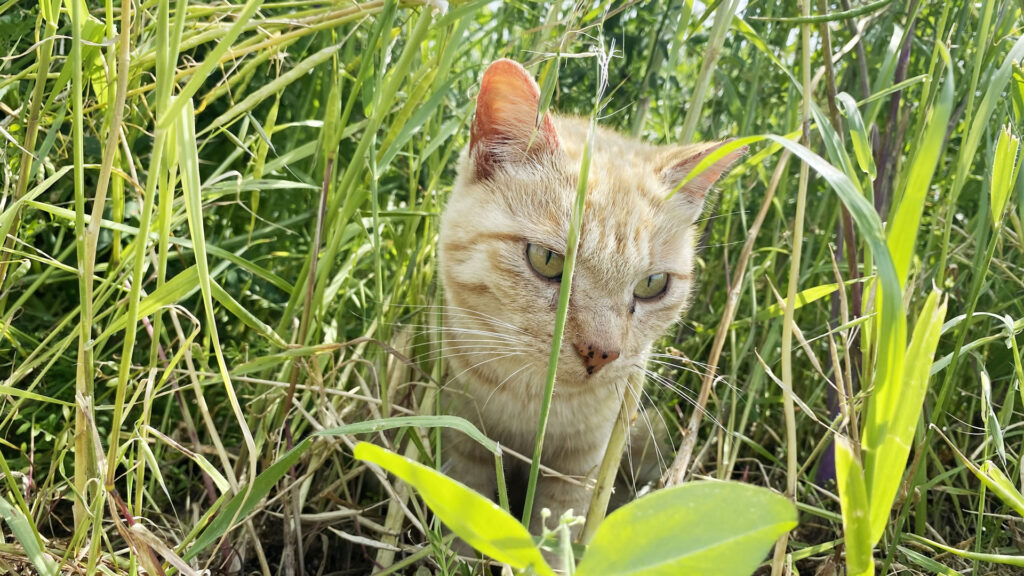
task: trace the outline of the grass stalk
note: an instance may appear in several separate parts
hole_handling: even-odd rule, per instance
[[[92,278],[94,273],[97,246],[101,229],[101,224],[107,193],[111,180],[111,173],[120,138],[127,88],[131,22],[131,2],[124,0],[121,7],[121,22],[116,63],[111,75],[116,81],[116,86],[111,119],[103,154],[102,162],[86,239],[86,252],[84,256],[85,298],[91,305],[93,298]],[[120,429],[120,416],[123,410],[124,394],[128,384],[124,381],[118,381],[118,398],[115,402],[115,411],[116,417],[111,427],[111,437],[108,448],[106,477],[105,481],[109,489],[113,486],[119,448],[117,433]],[[83,322],[91,328],[93,324],[91,307],[83,317]]]
[[[41,0],[40,5],[43,10],[44,29],[42,34],[43,38],[36,50],[38,61],[35,69],[36,75],[25,130],[26,134],[20,161],[19,172],[12,201],[17,202],[27,191],[33,169],[38,163],[32,156],[35,147],[39,129],[40,114],[46,87],[46,81],[52,55],[53,38],[56,33],[59,10],[59,0]],[[13,217],[14,221],[10,228],[12,237],[5,236],[3,240],[3,252],[7,252],[13,244],[13,237],[16,236],[20,220],[20,209]],[[9,261],[5,258],[0,258],[0,290],[4,287]],[[0,317],[4,311],[5,294],[0,291]]]
[[[566,318],[567,316],[573,276],[584,212],[588,180],[596,127],[596,123],[607,81],[607,61],[602,53],[597,60],[598,82],[586,141],[581,161],[573,213],[567,239],[567,247],[561,283],[543,396],[527,485],[522,521],[525,526],[530,526],[531,517],[551,402],[555,384],[558,362],[561,351]]]
[[[86,277],[86,271],[79,271],[79,304],[80,308],[78,356],[76,375],[76,408],[74,485],[79,498],[75,500],[74,515],[76,525],[83,525],[88,521],[86,496],[88,483],[96,472],[95,456],[92,451],[93,394],[92,313],[92,301],[88,297],[91,293],[91,276]],[[74,113],[72,117],[73,145],[73,170],[75,209],[75,243],[78,262],[85,261],[87,249],[86,238],[85,208],[83,103],[82,52],[83,7],[81,2],[71,2],[72,42],[71,51],[72,83],[71,96]]]
[[[801,162],[795,215],[794,220],[786,305],[784,312],[781,341],[781,358],[783,389],[783,405],[786,435],[786,468],[787,474],[786,495],[795,502],[798,478],[797,435],[793,395],[794,385],[792,358],[793,351],[794,307],[800,274],[807,192],[809,180],[809,164]],[[801,103],[801,119],[804,142],[810,142],[811,103],[811,66],[810,23],[802,23],[801,28],[801,64],[803,93]],[[772,576],[780,576],[783,572],[789,537],[788,531],[776,542],[772,564]],[[803,18],[810,17],[810,0],[802,0],[800,4]]]
[[[739,5],[739,0],[721,0],[716,11],[714,23],[711,31],[707,49],[702,60],[701,70],[699,74],[684,122],[679,144],[684,145],[692,142],[707,96],[707,90],[710,83],[712,74],[720,54],[727,32]]]
[[[644,382],[642,377],[637,376],[624,383],[621,406],[598,472],[596,484],[592,495],[580,541],[584,545],[588,544],[605,518],[612,491],[622,459],[624,449],[628,441],[631,427],[636,419],[640,396]]]

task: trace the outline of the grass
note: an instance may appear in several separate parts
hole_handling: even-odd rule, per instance
[[[1024,114],[1023,6],[1019,0],[762,2],[614,1],[587,3],[397,2],[76,2],[0,0],[0,429],[0,571],[190,572],[178,559],[224,571],[356,573],[462,570],[445,533],[407,489],[352,458],[354,442],[368,439],[428,464],[441,464],[438,429],[414,426],[319,437],[300,454],[288,451],[320,431],[377,419],[435,414],[444,353],[435,329],[441,314],[435,247],[438,217],[452,182],[454,161],[467,140],[477,81],[490,60],[512,56],[536,73],[553,110],[584,115],[600,109],[600,123],[661,143],[739,137],[752,151],[723,184],[703,226],[698,292],[688,316],[657,347],[668,355],[647,387],[653,410],[668,423],[681,457],[665,454],[666,477],[738,479],[793,495],[802,519],[772,564],[809,573],[841,563],[846,549],[830,442],[838,433],[858,456],[870,408],[900,388],[906,344],[934,286],[949,302],[905,473],[873,557],[879,573],[1012,573],[1024,552],[1019,511],[998,476],[1021,487],[1022,365],[1019,336],[1024,327],[1024,189],[1015,152]],[[594,54],[599,37],[611,54],[603,97]],[[283,480],[267,485],[258,476],[277,465]],[[201,534],[218,521],[226,527],[222,539]]]

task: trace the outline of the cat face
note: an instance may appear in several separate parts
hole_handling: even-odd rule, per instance
[[[580,163],[589,125],[585,121],[546,115],[537,123],[539,90],[531,76],[516,62],[501,59],[490,66],[483,77],[469,145],[460,159],[459,174],[441,224],[441,269],[449,311],[446,319],[447,337],[462,344],[452,355],[457,366],[497,385],[542,386],[549,356],[569,227],[576,195]],[[694,237],[691,228],[701,211],[706,191],[743,151],[733,152],[701,173],[666,200],[672,190],[717,144],[701,144],[685,147],[655,147],[600,128],[595,137],[585,207],[565,333],[559,359],[558,382],[561,387],[601,385],[620,380],[645,363],[649,346],[686,308],[693,286]]]

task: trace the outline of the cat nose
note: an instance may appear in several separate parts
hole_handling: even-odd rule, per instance
[[[573,344],[575,349],[582,359],[587,372],[590,375],[596,373],[599,369],[617,359],[620,355],[619,350],[609,350],[590,343],[584,344],[578,342]]]

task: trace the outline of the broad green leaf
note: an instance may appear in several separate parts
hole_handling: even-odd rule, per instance
[[[897,385],[876,389],[864,428],[864,444],[865,468],[870,506],[871,543],[878,543],[889,520],[889,513],[904,471],[917,424],[920,416],[930,374],[930,370],[946,311],[946,302],[939,303],[940,292],[935,290],[929,296],[918,318],[906,356],[902,381]]]
[[[999,227],[1005,206],[1016,181],[1017,175],[1020,165],[1020,159],[1018,152],[1020,142],[1018,138],[1011,134],[1009,124],[1002,129],[996,145],[996,150],[993,162],[991,188],[991,215],[994,226]]]
[[[11,504],[0,495],[0,515],[7,523],[16,540],[21,544],[26,557],[30,559],[33,565],[40,575],[47,576],[58,576],[57,566],[51,557],[43,552],[41,539],[36,528],[28,517],[17,507]]]
[[[876,178],[877,173],[866,129],[855,100],[847,92],[842,92],[837,97],[838,102],[842,105],[842,109],[847,119],[847,124],[851,137],[855,156],[860,169],[869,175],[872,181]]]
[[[776,539],[797,525],[797,512],[791,501],[780,495],[764,488],[734,482],[693,482],[653,493],[621,508],[610,515],[599,528],[576,572],[576,576],[662,575],[715,576],[749,576],[762,561]]]
[[[870,511],[863,469],[853,452],[852,448],[846,439],[837,435],[835,442],[835,455],[836,477],[842,511],[847,571],[850,576],[870,576],[874,574],[874,565],[872,556],[873,542],[870,537]]]
[[[544,560],[529,533],[523,525],[493,502],[459,483],[428,467],[369,443],[358,443],[354,450],[355,457],[381,466],[416,489],[429,507],[454,533],[483,554],[518,569],[532,568],[534,572],[542,576],[554,576],[554,572]]]
[[[901,287],[905,286],[920,224],[927,192],[936,170],[943,146],[945,134],[954,103],[954,80],[948,54],[944,46],[939,44],[939,53],[946,63],[946,77],[934,107],[929,109],[923,138],[913,147],[915,151],[903,189],[897,194],[898,201],[889,224],[887,241],[899,278]]]

